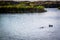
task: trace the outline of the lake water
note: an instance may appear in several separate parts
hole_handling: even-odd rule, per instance
[[[27,13],[21,14],[0,14],[0,40],[60,40],[60,10],[59,10],[56,8],[46,8],[47,12],[41,13],[31,13],[25,14]],[[53,27],[49,27],[49,25],[53,25]],[[42,27],[44,28],[41,28]]]

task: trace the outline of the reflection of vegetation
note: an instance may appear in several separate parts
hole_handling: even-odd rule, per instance
[[[1,11],[0,12],[6,11],[5,12],[20,12],[20,13],[24,13],[24,12],[45,12],[44,7],[43,6],[21,6],[21,5],[16,6],[16,5],[13,6],[13,5],[8,5],[8,6],[0,6],[0,9]],[[1,9],[2,9],[2,10]]]

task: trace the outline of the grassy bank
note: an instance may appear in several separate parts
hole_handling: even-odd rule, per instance
[[[35,5],[32,3],[27,2],[29,3],[26,2],[20,2],[22,3],[11,5],[13,4],[11,4],[0,6],[0,13],[28,13],[41,12],[45,12],[45,8],[44,10],[45,7],[40,5]]]

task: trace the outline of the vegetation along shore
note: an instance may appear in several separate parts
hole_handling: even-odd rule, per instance
[[[43,1],[35,1],[35,2],[30,2],[30,1],[20,1],[20,2],[16,2],[16,1],[0,1],[0,13],[36,13],[37,12],[37,13],[39,12],[40,13],[40,12],[46,12],[45,8],[48,8],[48,7],[59,7],[60,10],[60,6],[59,6],[60,2],[53,2],[51,1],[50,3],[49,1],[44,1],[44,2]],[[59,3],[57,4],[57,3]],[[58,5],[58,6],[57,6]]]

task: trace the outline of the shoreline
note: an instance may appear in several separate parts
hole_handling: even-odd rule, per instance
[[[56,8],[60,9],[60,8],[57,7],[60,7],[60,1],[36,1],[32,2],[28,1],[18,1],[20,2],[12,1],[0,1],[1,5],[0,3],[0,13],[39,13],[48,11],[44,9],[47,8]]]

